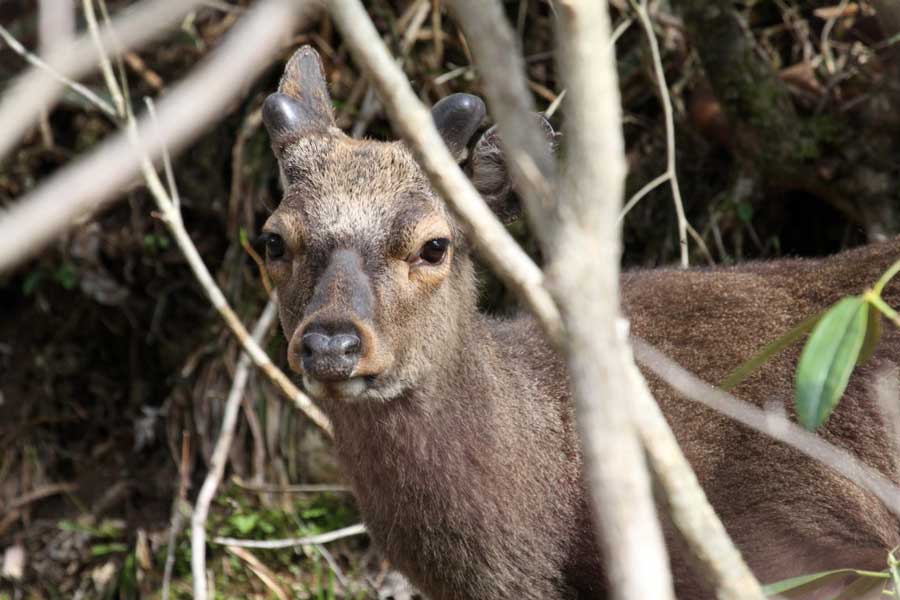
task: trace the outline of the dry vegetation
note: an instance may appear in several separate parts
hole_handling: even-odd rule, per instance
[[[0,277],[0,549],[6,552],[0,597],[135,597],[159,594],[172,509],[183,477],[188,498],[194,498],[209,462],[240,348],[205,299],[141,185],[125,190],[122,201],[76,227],[33,259]],[[745,19],[747,38],[709,17],[706,0],[652,2],[650,10],[673,106],[677,169],[686,216],[704,245],[690,241],[691,264],[731,262],[782,255],[821,255],[896,232],[900,221],[898,171],[900,72],[898,31],[874,14],[880,2],[740,2],[733,6]],[[263,98],[276,87],[284,61],[300,43],[314,44],[325,61],[339,125],[356,136],[394,137],[373,88],[357,69],[329,19],[297,35],[220,123],[174,159],[186,226],[216,280],[245,323],[254,322],[267,299],[258,272],[241,240],[253,240],[264,217],[280,196],[276,168],[258,112]],[[296,537],[355,523],[353,504],[344,493],[283,493],[289,484],[339,481],[326,439],[288,404],[266,379],[252,372],[229,464],[230,484],[216,497],[209,525],[211,535],[257,538]],[[323,598],[398,594],[392,574],[358,537],[331,544],[233,554],[211,545],[209,565],[215,587],[223,597],[280,596]],[[465,40],[439,0],[371,0],[366,7],[420,96],[430,103],[458,90],[479,94],[481,82]],[[626,199],[666,169],[667,139],[651,53],[633,5],[613,0],[629,171]],[[10,205],[55,170],[117,130],[112,120],[71,92],[0,164],[0,207]],[[207,2],[162,41],[124,58],[132,98],[158,97],[195,66],[241,17],[248,2]],[[534,101],[564,133],[553,48],[553,1],[517,0],[504,3],[523,48]],[[660,185],[632,209],[624,220],[625,263],[634,267],[673,263],[679,259],[678,229],[669,187]],[[28,48],[40,48],[38,12],[23,0],[0,5],[0,24]],[[172,594],[189,598],[187,540],[178,537]],[[27,64],[5,46],[0,52],[0,89],[5,89]],[[484,288],[483,303],[489,310],[506,310],[511,298],[492,280]],[[280,363],[285,352],[281,335],[269,335],[265,347]],[[524,222],[511,229],[533,254],[538,252]],[[95,94],[107,96],[99,73],[84,82]],[[111,13],[131,3],[109,1]]]

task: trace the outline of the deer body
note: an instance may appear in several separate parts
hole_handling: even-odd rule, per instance
[[[268,270],[279,292],[281,325],[289,342],[289,364],[333,421],[336,447],[370,531],[389,559],[432,599],[603,598],[604,581],[581,474],[581,459],[564,366],[529,317],[494,319],[477,313],[476,284],[465,236],[402,144],[351,140],[335,129],[318,55],[304,47],[290,60],[278,92],[267,100],[263,113],[286,183],[285,198],[264,227]],[[711,501],[757,574],[764,582],[834,567],[883,568],[886,552],[900,542],[898,522],[873,498],[804,456],[675,395],[651,377],[652,388]],[[822,261],[783,261],[716,270],[634,272],[623,276],[623,302],[634,333],[659,347],[705,380],[715,383],[769,340],[845,295],[862,291],[900,254],[900,239]],[[853,378],[844,399],[822,434],[897,481],[895,449],[868,387],[875,371],[900,357],[900,339],[887,334],[877,354]],[[784,352],[735,391],[754,404],[790,406],[796,351]],[[473,180],[498,215],[509,216],[511,209],[502,158],[490,131],[476,146],[472,158]],[[455,96],[436,105],[432,115],[450,150],[461,155],[485,111],[474,97]],[[678,596],[688,599],[710,596],[673,535],[669,538]],[[885,299],[896,304],[900,298],[895,288]]]

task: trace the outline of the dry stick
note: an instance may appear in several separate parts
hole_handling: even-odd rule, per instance
[[[654,402],[631,356],[625,329],[619,326],[619,265],[621,250],[616,216],[621,204],[625,171],[619,95],[613,48],[609,45],[610,27],[605,3],[588,0],[562,0],[556,3],[559,71],[568,94],[566,108],[567,150],[558,189],[560,223],[537,230],[549,248],[550,280],[568,332],[566,355],[583,452],[586,484],[592,499],[592,511],[597,523],[596,534],[603,551],[611,597],[617,600],[640,598],[674,599],[671,575],[661,527],[656,512],[648,470],[629,406],[642,397]]]
[[[41,113],[51,109],[66,86],[97,68],[98,53],[90,34],[84,34],[72,42],[55,47],[45,58],[46,64],[55,75],[49,77],[44,67],[36,67],[17,79],[0,97],[0,161],[38,120]],[[124,49],[140,47],[157,38],[172,26],[177,25],[184,15],[193,9],[199,3],[194,0],[155,0],[142,2],[124,11],[113,22],[113,28]],[[105,46],[109,47],[109,35],[101,34]],[[108,114],[114,114],[114,110],[107,103],[103,102],[110,110]]]
[[[121,116],[125,114],[125,101],[120,88],[116,83],[116,79],[113,70],[111,62],[105,49],[107,47],[120,47],[120,43],[116,37],[113,44],[104,45],[101,38],[92,0],[83,0],[82,5],[85,18],[92,39],[98,50],[100,69],[114,102],[116,109],[116,113]]]
[[[216,442],[210,461],[210,467],[197,498],[191,520],[191,559],[194,599],[204,600],[207,598],[205,553],[206,537],[205,527],[210,505],[223,475],[231,445],[244,391],[249,375],[251,360],[249,354],[245,352],[240,357],[229,394],[225,406],[221,431]],[[276,316],[277,308],[275,302],[270,300],[253,330],[252,339],[258,344],[262,342]]]
[[[227,546],[226,550],[246,562],[249,568],[279,600],[288,600],[289,596],[277,581],[276,575],[255,556],[245,549],[231,546]]]
[[[299,494],[304,493],[322,493],[326,492],[337,493],[352,493],[351,487],[332,484],[310,484],[288,485],[283,486],[275,485],[259,484],[247,483],[240,478],[235,476],[231,480],[236,486],[246,490],[261,493]]]
[[[235,538],[221,537],[212,538],[214,543],[238,547],[269,549],[279,549],[304,545],[323,544],[348,537],[365,534],[367,530],[363,524],[358,524],[322,534],[297,538],[292,538],[277,540],[244,540]]]
[[[754,430],[765,434],[809,456],[834,470],[861,488],[870,492],[881,500],[889,511],[900,517],[900,488],[879,473],[850,454],[790,421],[782,415],[764,410],[740,400],[729,394],[701,380],[660,351],[643,340],[634,339],[633,343],[638,361],[684,397],[689,400],[700,403]]]
[[[502,3],[497,0],[450,0],[448,3],[465,34],[482,77],[487,104],[497,123],[501,143],[515,181],[527,208],[526,215],[535,230],[539,230],[557,218],[555,203],[552,192],[556,177],[556,163],[549,143],[534,116],[534,107],[525,76],[524,62],[513,30],[504,13]]]
[[[299,18],[311,16],[313,3],[301,3],[302,14],[287,0],[266,0],[256,4],[236,25],[219,47],[181,83],[170,91],[159,104],[159,135],[143,135],[147,152],[154,161],[166,146],[174,152],[183,147],[221,117],[277,52],[288,38]],[[5,272],[51,241],[81,218],[88,216],[119,195],[122,189],[134,181],[139,172],[141,156],[123,132],[102,144],[85,157],[65,167],[0,215],[0,273]],[[4,113],[0,106],[0,138],[4,135]],[[142,121],[142,131],[153,124]],[[96,57],[96,51],[91,47],[90,57]]]
[[[453,159],[436,129],[429,111],[416,96],[404,74],[387,49],[359,0],[330,0],[326,3],[354,57],[376,86],[394,127],[407,142],[435,188],[465,225],[478,250],[501,280],[523,300],[538,319],[549,339],[559,347],[564,339],[560,316],[553,300],[544,287],[544,275],[499,222]]]

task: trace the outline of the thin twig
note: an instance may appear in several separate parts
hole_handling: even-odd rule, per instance
[[[0,25],[0,36],[9,47],[31,64],[42,71],[51,75],[55,80],[79,94],[96,107],[113,119],[117,118],[116,110],[105,100],[101,98],[88,88],[58,72],[36,55],[30,52],[17,40],[12,36],[6,28]]]
[[[638,361],[684,397],[725,415],[754,430],[767,435],[795,449],[829,467],[861,488],[870,492],[881,500],[889,511],[900,518],[900,489],[882,475],[847,452],[838,448],[780,415],[758,408],[706,383],[689,372],[673,360],[643,340],[632,339]]]
[[[288,600],[289,596],[278,582],[274,573],[267,567],[254,555],[248,551],[242,548],[233,546],[226,546],[226,550],[244,561],[250,569],[279,600]]]
[[[83,0],[82,5],[85,18],[91,36],[98,51],[100,69],[114,102],[116,109],[116,114],[120,117],[124,116],[125,112],[125,101],[121,90],[117,83],[107,51],[101,38],[92,0]]]
[[[677,176],[676,163],[676,152],[673,111],[657,39],[647,9],[647,0],[641,0],[639,4],[634,0],[629,0],[637,13],[647,38],[651,51],[652,60],[661,101],[663,107],[667,148],[667,163],[666,172],[671,188],[676,211],[681,265],[684,269],[689,266],[689,251],[687,239],[687,233],[688,225],[684,210],[680,187]]]
[[[213,543],[238,547],[268,549],[278,549],[306,545],[323,544],[349,537],[368,533],[364,524],[357,524],[330,532],[298,538],[292,538],[276,540],[246,540],[224,537],[216,537],[212,539]]]
[[[27,505],[47,497],[60,494],[66,494],[72,492],[77,489],[76,483],[57,483],[55,484],[49,484],[35,489],[19,497],[14,499],[5,505],[0,505],[4,511],[14,511]]]

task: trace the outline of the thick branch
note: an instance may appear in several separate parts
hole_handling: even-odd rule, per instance
[[[616,217],[621,207],[625,170],[619,96],[606,4],[589,0],[566,0],[557,3],[560,70],[568,93],[565,113],[568,127],[566,154],[558,192],[562,225],[543,232],[550,249],[553,288],[568,332],[567,356],[585,462],[585,473],[598,526],[598,536],[605,554],[611,598],[674,598],[668,561],[643,452],[628,408],[637,396],[650,394],[633,361],[624,332],[620,327],[619,296],[620,240]]]
[[[145,152],[154,160],[161,155],[163,146],[177,152],[223,116],[234,101],[242,96],[249,84],[280,50],[300,17],[310,17],[313,3],[301,3],[302,15],[285,0],[268,0],[260,3],[242,19],[206,63],[197,69],[159,102],[157,125],[143,118],[140,127]],[[87,156],[63,169],[0,216],[0,273],[8,270],[47,244],[80,218],[91,214],[116,197],[139,173],[141,156],[123,132],[104,143]]]
[[[43,111],[50,111],[66,86],[42,69],[35,67],[19,78],[2,96],[0,103],[0,161],[36,122]],[[178,24],[184,15],[201,3],[197,0],[157,0],[150,2],[143,2],[125,11],[112,22],[113,34],[105,30],[101,35],[104,47],[121,51],[140,47],[157,38],[168,29]],[[50,54],[44,58],[53,71],[68,79],[76,80],[88,74],[98,67],[98,50],[89,33],[85,34],[70,43],[54,47]],[[116,43],[111,42],[114,35]]]
[[[359,0],[330,0],[327,4],[354,57],[374,83],[387,110],[393,126],[409,145],[428,176],[432,184],[462,221],[480,253],[499,277],[525,302],[538,319],[551,341],[559,345],[562,339],[561,321],[555,304],[543,286],[544,275],[499,222],[458,166],[435,128],[430,112],[417,98],[404,74],[394,61]]]

